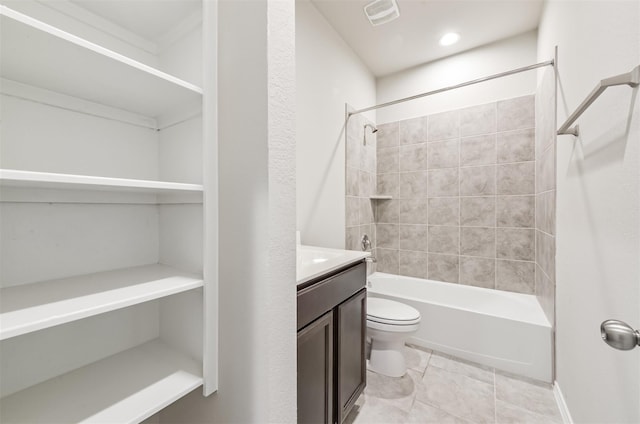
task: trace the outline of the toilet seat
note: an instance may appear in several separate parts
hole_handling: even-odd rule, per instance
[[[419,322],[412,324],[393,324],[379,323],[373,320],[367,319],[367,330],[377,330],[381,332],[392,334],[393,333],[411,333],[416,331],[419,327]]]
[[[386,299],[373,297],[367,297],[367,321],[374,323],[381,324],[385,326],[412,326],[418,324],[421,319],[420,313],[414,308],[408,305],[398,302]]]

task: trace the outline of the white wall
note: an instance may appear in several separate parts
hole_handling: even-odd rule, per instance
[[[375,79],[371,73],[313,5],[307,0],[296,0],[296,52],[297,126],[297,227],[301,231],[302,243],[327,247],[344,248],[345,238],[345,145],[344,134],[345,102],[356,108],[366,107],[375,103]],[[369,114],[369,118],[375,121],[375,114]]]
[[[198,389],[160,413],[160,421],[170,423],[296,423],[296,388],[295,175],[295,55],[294,0],[269,0],[265,1],[215,1],[218,7],[219,240],[219,384],[217,392],[205,399]]]
[[[599,324],[607,318],[622,319],[635,328],[640,328],[640,191],[640,103],[637,88],[612,87],[594,103],[579,120],[581,135],[577,140],[571,136],[558,136],[557,179],[557,365],[557,381],[566,401],[574,422],[640,422],[640,351],[622,352],[608,347],[600,339]],[[640,64],[640,3],[636,1],[598,1],[582,2],[551,0],[546,5],[539,31],[539,60],[552,56],[554,46],[558,45],[559,55],[558,124],[565,119],[601,79],[628,71]]]
[[[379,78],[377,82],[377,103],[382,103],[441,88],[536,63],[536,50],[537,46],[536,31],[531,31],[526,33],[480,47],[452,56]],[[474,105],[535,93],[536,85],[536,71],[530,71],[427,97],[380,109],[377,112],[377,122],[381,124]]]

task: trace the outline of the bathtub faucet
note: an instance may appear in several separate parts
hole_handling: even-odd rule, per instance
[[[368,235],[364,234],[361,239],[361,246],[363,251],[367,251],[371,250],[371,241],[368,236]],[[371,263],[377,263],[377,259],[373,256],[371,256],[366,258],[365,257],[365,261]]]
[[[361,239],[361,247],[363,251],[366,251],[371,249],[371,241],[368,236],[369,235],[364,234]]]

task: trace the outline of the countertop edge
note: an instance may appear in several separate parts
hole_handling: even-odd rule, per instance
[[[323,248],[312,246],[301,246],[304,247],[308,247],[314,249],[319,249],[334,252],[344,252],[345,257],[338,260],[333,260],[328,263],[328,266],[317,270],[310,274],[301,273],[302,275],[297,280],[297,287],[305,283],[322,276],[354,263],[359,262],[372,255],[371,252],[361,252],[336,249]]]

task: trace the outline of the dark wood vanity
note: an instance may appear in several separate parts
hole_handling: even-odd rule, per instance
[[[298,423],[312,423],[341,424],[351,410],[366,384],[365,340],[366,330],[366,265],[364,261],[359,261],[300,285],[297,292],[297,328],[298,332],[297,355],[297,381]]]

